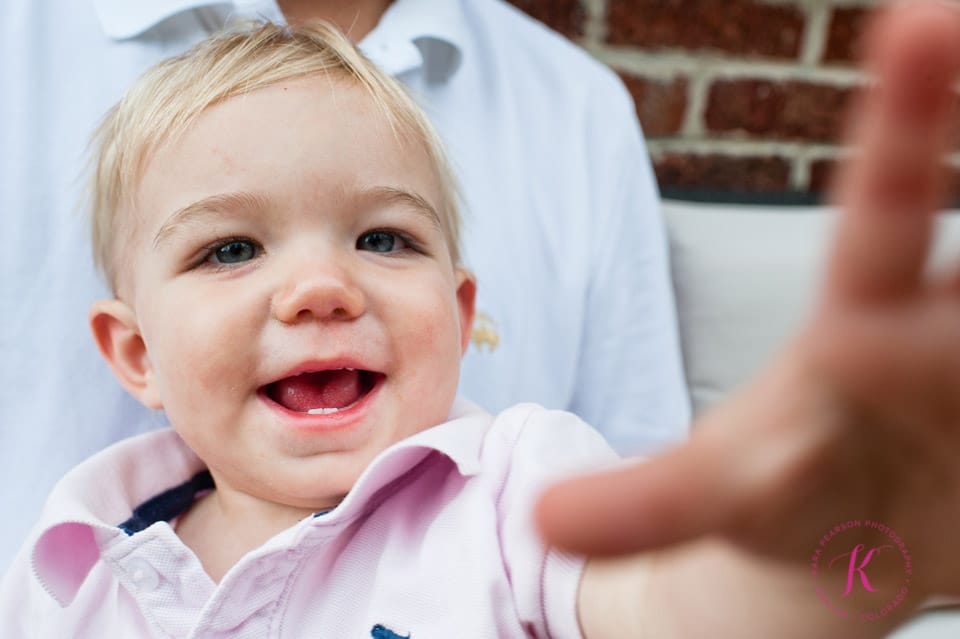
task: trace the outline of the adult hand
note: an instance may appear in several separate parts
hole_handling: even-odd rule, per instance
[[[709,414],[695,428],[690,444],[652,461],[570,481],[550,489],[539,505],[539,522],[547,539],[561,547],[594,556],[650,550],[715,533],[759,554],[807,563],[814,543],[834,524],[863,516],[889,525],[910,545],[920,591],[960,595],[960,553],[955,544],[960,535],[960,269],[934,276],[925,271],[935,213],[944,193],[943,161],[954,104],[952,85],[960,71],[960,10],[944,1],[926,0],[893,5],[873,21],[867,37],[867,64],[880,84],[865,94],[852,118],[852,139],[859,152],[843,169],[836,193],[842,210],[818,305],[806,327],[755,382]]]

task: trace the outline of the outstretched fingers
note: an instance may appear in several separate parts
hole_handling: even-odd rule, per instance
[[[867,68],[877,76],[878,85],[865,94],[853,114],[851,135],[856,155],[842,171],[835,195],[842,210],[829,263],[825,294],[828,302],[868,302],[896,300],[916,290],[922,277],[931,241],[934,211],[942,204],[945,176],[943,157],[948,145],[951,120],[956,117],[953,84],[960,72],[960,5],[942,0],[899,2],[875,18],[867,37]]]
[[[703,432],[689,444],[648,462],[627,465],[603,472],[566,481],[552,487],[545,493],[538,506],[537,519],[543,534],[550,543],[566,550],[596,556],[625,554],[683,542],[726,526],[733,507],[741,497],[739,483],[731,471],[736,459],[732,434],[715,431],[705,438]]]
[[[620,554],[659,547],[715,533],[763,545],[763,526],[743,529],[737,520],[751,514],[791,512],[773,507],[783,500],[798,512],[808,495],[826,495],[808,470],[847,471],[844,460],[837,464],[822,443],[842,441],[829,420],[801,402],[804,388],[815,395],[822,383],[810,381],[810,356],[785,358],[802,372],[801,379],[766,377],[773,386],[760,385],[741,402],[729,401],[707,417],[717,428],[700,426],[689,444],[656,460],[562,483],[546,493],[538,506],[538,521],[548,541],[566,549],[594,555]],[[857,156],[845,167],[836,193],[842,210],[827,270],[825,308],[871,309],[909,299],[921,289],[935,213],[944,191],[943,158],[955,105],[954,83],[960,71],[960,9],[942,0],[919,0],[895,4],[874,21],[868,37],[868,66],[878,77],[878,87],[865,95],[852,123]],[[833,366],[834,383],[845,365],[858,380],[865,370],[903,371],[913,360],[902,354],[919,333],[895,312],[886,312],[869,325],[882,324],[879,334],[900,339],[884,351],[885,340],[860,340],[847,364]],[[876,350],[897,366],[870,366],[869,352]],[[903,374],[891,378],[897,401],[907,394]],[[842,332],[842,323],[827,323],[828,335],[858,335],[862,330]],[[819,506],[803,511],[828,520],[837,513]],[[813,331],[813,344],[834,345],[840,342]],[[862,385],[870,396],[875,399],[883,384]],[[775,533],[780,522],[767,518],[762,523]],[[865,314],[840,312],[832,315],[857,319]],[[881,412],[900,408],[874,401]],[[918,370],[929,373],[932,368],[927,357]],[[790,410],[779,406],[799,401]],[[944,344],[941,334],[933,346]],[[813,531],[822,522],[811,521]]]

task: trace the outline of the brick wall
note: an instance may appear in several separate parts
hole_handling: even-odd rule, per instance
[[[841,141],[845,108],[867,78],[854,66],[865,15],[879,0],[511,0],[513,4],[570,38],[620,74],[634,98],[662,190],[669,192],[690,189],[739,192],[797,192],[822,195],[833,167],[845,154]],[[960,186],[960,153],[946,158]]]

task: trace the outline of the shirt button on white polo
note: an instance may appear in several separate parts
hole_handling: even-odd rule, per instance
[[[131,580],[140,592],[149,592],[154,590],[159,586],[160,578],[156,570],[146,561],[142,559],[134,558],[127,563],[126,570]]]

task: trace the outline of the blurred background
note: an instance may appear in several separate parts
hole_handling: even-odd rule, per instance
[[[856,68],[864,19],[869,10],[883,3],[876,0],[510,0],[513,5],[566,36],[619,73],[634,99],[664,196],[717,201],[758,197],[766,202],[820,203],[829,183],[831,172],[844,155],[841,136],[847,104],[869,79]],[[953,197],[960,197],[960,116],[952,140],[953,153],[945,160],[951,169]]]

